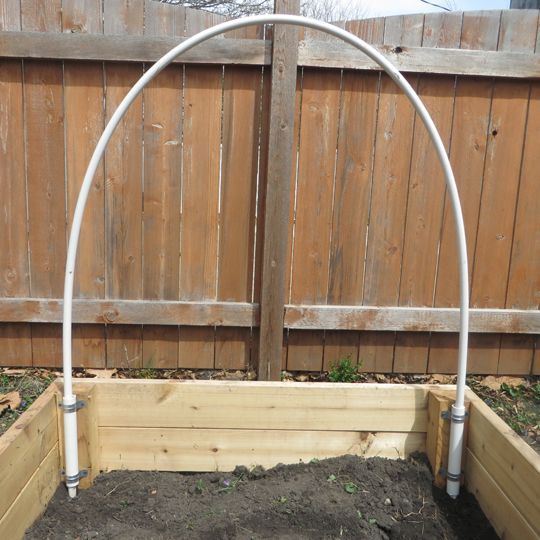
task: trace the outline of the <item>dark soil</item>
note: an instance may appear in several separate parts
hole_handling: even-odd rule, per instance
[[[82,491],[76,499],[68,500],[65,488],[59,488],[42,519],[27,532],[25,539],[156,539],[188,538],[193,539],[412,539],[491,539],[497,537],[472,496],[464,491],[455,502],[432,485],[432,475],[422,455],[405,460],[365,459],[351,456],[344,457],[288,466],[279,465],[270,470],[237,468],[234,473],[183,474],[179,473],[119,471],[101,475],[91,489]]]

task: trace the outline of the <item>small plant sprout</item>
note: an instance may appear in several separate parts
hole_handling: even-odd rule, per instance
[[[327,479],[328,482],[331,483],[335,483],[337,481],[337,477],[333,474],[331,474]]]
[[[204,483],[202,479],[198,479],[196,483],[195,490],[198,494],[202,494],[205,488]]]
[[[358,487],[355,483],[351,482],[348,482],[343,485],[345,491],[350,494],[354,494],[358,492],[359,488]]]
[[[358,367],[352,363],[350,356],[348,357],[342,358],[332,365],[328,375],[329,380],[332,382],[337,382],[350,383],[357,382],[359,378]]]

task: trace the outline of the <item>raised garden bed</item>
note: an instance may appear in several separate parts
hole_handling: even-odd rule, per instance
[[[452,387],[439,385],[413,385],[268,383],[217,381],[167,381],[78,379],[75,388],[77,397],[86,401],[87,406],[78,412],[80,466],[90,472],[81,487],[89,487],[99,472],[120,469],[146,471],[231,471],[238,465],[271,467],[279,463],[296,463],[349,454],[395,458],[404,458],[415,452],[426,452],[435,471],[444,465],[447,426],[440,413],[449,406]],[[498,534],[506,538],[537,538],[540,532],[540,457],[478,398],[469,390],[470,415],[464,465],[465,486],[476,498]],[[61,381],[52,384],[0,440],[0,538],[17,539],[42,514],[61,481],[62,455],[61,415],[59,408]]]

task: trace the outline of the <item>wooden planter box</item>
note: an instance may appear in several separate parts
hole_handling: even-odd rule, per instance
[[[88,487],[99,472],[117,469],[179,471],[231,471],[237,464],[270,466],[346,454],[400,458],[416,451],[426,451],[435,471],[445,464],[448,426],[440,412],[448,408],[453,387],[438,385],[405,385],[199,381],[77,379],[74,391],[87,405],[78,412],[80,468],[88,470],[89,476],[81,482],[81,487]],[[523,540],[540,537],[540,457],[473,393],[467,391],[470,413],[464,459],[465,485],[476,497],[500,537]],[[41,515],[62,479],[62,415],[60,407],[62,383],[60,379],[50,386],[0,440],[0,538],[15,540]]]

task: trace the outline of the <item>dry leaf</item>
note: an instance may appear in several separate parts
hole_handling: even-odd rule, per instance
[[[453,375],[441,374],[432,374],[427,381],[429,383],[452,384],[453,383],[454,377]]]
[[[8,409],[14,410],[18,408],[21,404],[21,399],[20,395],[18,391],[14,391],[6,394],[0,395],[0,414],[6,409],[10,408]]]
[[[95,376],[96,378],[109,379],[111,378],[117,373],[117,369],[86,369],[86,373]]]
[[[516,387],[525,383],[525,381],[523,378],[506,376],[496,377],[490,375],[481,380],[480,384],[485,387],[497,391],[499,391],[503,383],[510,387]]]
[[[7,375],[23,375],[28,371],[25,369],[18,369],[6,368],[2,370],[2,374]]]

